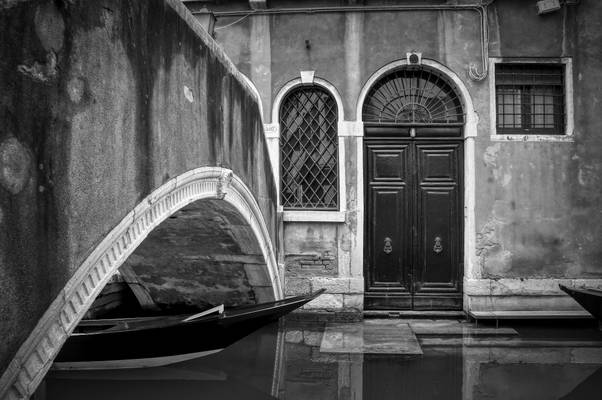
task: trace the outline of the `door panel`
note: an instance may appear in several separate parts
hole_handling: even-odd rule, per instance
[[[420,221],[418,229],[421,234],[420,249],[415,277],[417,291],[428,291],[430,287],[439,288],[452,287],[455,280],[454,268],[449,268],[452,264],[455,251],[455,236],[451,226],[453,218],[449,205],[455,203],[453,188],[421,188],[419,194],[419,210]]]
[[[370,288],[398,288],[402,290],[407,290],[404,278],[404,272],[407,268],[406,262],[407,258],[402,244],[408,239],[402,229],[402,225],[397,222],[407,220],[407,217],[400,206],[404,204],[406,200],[405,187],[397,188],[393,187],[389,188],[374,187],[371,191],[373,198],[371,202],[373,206],[372,214],[374,223],[372,233],[374,244],[373,262],[379,267],[374,270]]]
[[[409,144],[396,141],[381,141],[369,142],[366,147],[367,184],[367,213],[370,217],[366,230],[367,242],[371,244],[366,247],[366,263],[371,266],[366,269],[366,302],[377,308],[409,308],[411,304],[410,289],[407,278],[411,268],[410,257],[411,253],[407,243],[411,242],[411,228],[409,206],[411,200],[408,196],[408,168]]]
[[[459,309],[462,305],[461,280],[462,238],[462,184],[461,180],[462,164],[462,142],[458,140],[423,140],[366,138],[366,219],[365,264],[366,286],[365,309],[388,309],[403,308],[426,309]]]

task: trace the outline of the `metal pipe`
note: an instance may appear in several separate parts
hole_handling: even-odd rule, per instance
[[[222,17],[243,17],[239,21],[249,16],[256,15],[306,14],[332,13],[347,12],[387,12],[422,11],[471,11],[479,13],[480,24],[481,66],[480,73],[475,63],[469,63],[468,74],[470,78],[476,81],[482,81],[487,77],[488,71],[488,44],[489,46],[488,31],[487,6],[494,1],[486,2],[488,3],[451,5],[444,4],[426,5],[399,5],[377,6],[357,6],[323,7],[289,8],[267,9],[260,9],[248,11],[222,11],[213,13],[217,18]]]
[[[439,10],[473,10],[482,9],[489,4],[431,4],[429,5],[394,5],[372,6],[352,6],[330,7],[303,7],[289,8],[267,9],[228,11],[219,11],[213,13],[218,17],[232,17],[241,16],[249,14],[261,15],[282,14],[291,14],[300,13],[309,14],[320,13],[353,12],[371,12],[394,11],[416,11]]]

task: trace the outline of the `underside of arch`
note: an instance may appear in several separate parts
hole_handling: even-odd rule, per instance
[[[144,312],[179,314],[189,312],[193,313],[218,305],[234,306],[271,301],[275,298],[266,263],[259,244],[250,225],[230,203],[219,199],[203,199],[190,204],[173,214],[152,231],[120,268],[116,280],[127,284],[118,286],[127,294],[129,287]],[[108,314],[119,313],[120,308],[135,312],[133,307],[128,308],[133,299],[120,303],[121,296],[114,296],[116,288],[107,287],[104,301],[95,301],[88,313],[91,317],[104,317]]]

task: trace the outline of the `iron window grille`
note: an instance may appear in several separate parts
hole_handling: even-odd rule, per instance
[[[421,66],[417,67],[411,66],[395,71],[385,77],[372,87],[368,93],[363,108],[363,121],[368,122],[417,125],[456,124],[463,124],[464,116],[460,99],[454,90],[444,77],[432,70]]]
[[[535,64],[502,63],[496,64],[495,71],[496,99],[496,129],[498,134],[548,134],[559,135],[564,133],[565,122],[564,66],[556,64]]]
[[[338,157],[337,134],[338,110],[334,99],[327,91],[315,86],[294,88],[283,101],[280,111],[281,202],[284,209],[338,210]]]

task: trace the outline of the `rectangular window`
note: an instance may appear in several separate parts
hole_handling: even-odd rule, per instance
[[[565,133],[566,120],[565,115],[565,84],[564,80],[565,68],[564,64],[506,63],[496,63],[495,69],[496,117],[497,122],[496,129],[498,134],[514,134],[561,135]]]

